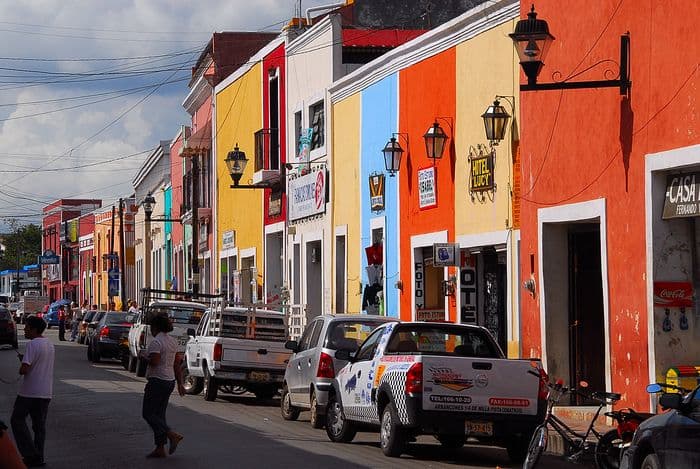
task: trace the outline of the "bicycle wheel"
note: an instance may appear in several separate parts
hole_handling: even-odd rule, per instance
[[[596,466],[600,469],[618,469],[620,466],[620,445],[622,442],[617,430],[610,430],[602,436],[596,445],[595,452],[595,460]]]
[[[534,469],[536,466],[542,454],[545,450],[547,446],[548,436],[547,428],[546,424],[540,424],[535,430],[530,441],[526,457],[523,465],[523,469]]]

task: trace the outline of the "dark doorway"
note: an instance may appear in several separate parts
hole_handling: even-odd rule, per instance
[[[506,278],[505,251],[501,257],[492,247],[484,249],[483,256],[484,267],[483,278],[484,292],[483,307],[484,311],[483,326],[487,328],[492,334],[504,351],[507,351],[506,334]]]
[[[589,390],[605,390],[605,357],[604,314],[599,224],[587,224],[570,225],[568,234],[569,276],[569,360],[572,385],[584,381],[588,382]],[[579,405],[588,404],[580,396],[576,396],[574,404]]]

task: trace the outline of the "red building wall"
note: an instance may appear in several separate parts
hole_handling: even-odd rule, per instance
[[[530,255],[535,258],[534,275],[538,272],[537,209],[603,198],[606,202],[609,299],[609,331],[612,390],[623,392],[626,403],[642,408],[649,405],[645,387],[649,380],[646,277],[645,238],[645,154],[700,143],[700,125],[696,117],[699,79],[698,62],[700,47],[694,32],[700,13],[700,4],[692,2],[653,0],[649,2],[620,2],[616,0],[599,0],[594,6],[581,2],[569,2],[566,9],[557,0],[542,0],[536,3],[538,18],[546,20],[555,38],[539,77],[540,83],[566,77],[604,60],[619,61],[621,34],[629,30],[631,39],[630,70],[632,85],[629,98],[622,97],[617,88],[558,91],[521,92],[522,197],[521,278],[531,278]],[[541,355],[540,294],[533,296],[521,294],[522,322],[522,348],[524,356]],[[607,61],[571,80],[594,80],[611,78],[608,70],[618,70]],[[531,3],[523,3],[521,16],[525,17]]]
[[[453,48],[402,70],[399,75],[399,131],[408,134],[410,143],[399,173],[400,181],[400,244],[401,248],[400,267],[403,288],[400,300],[401,320],[410,320],[412,316],[412,303],[414,284],[411,274],[411,236],[447,230],[449,242],[454,242],[454,166],[455,160],[453,131],[456,110],[455,49]],[[432,161],[427,158],[423,136],[437,117],[446,118],[437,120],[449,137],[442,159],[436,161],[437,207],[420,210],[418,197],[417,176],[419,170],[431,165]],[[456,321],[455,302],[448,297],[449,320]]]
[[[280,166],[284,165],[286,161],[286,102],[285,85],[286,81],[285,68],[285,47],[282,43],[263,59],[263,70],[279,69],[279,144]],[[282,192],[281,205],[281,214],[269,217],[270,190],[265,190],[264,207],[264,219],[265,225],[279,222],[284,220],[286,216],[286,193]],[[262,86],[263,92],[263,118],[264,126],[270,128],[270,122],[269,101],[270,103],[269,88],[267,85],[267,74],[264,73]]]

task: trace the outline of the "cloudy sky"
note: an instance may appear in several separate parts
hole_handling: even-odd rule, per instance
[[[294,14],[298,0],[201,0],[194,2],[175,0],[24,0],[20,2],[0,1],[0,189],[0,228],[4,228],[9,218],[25,223],[40,222],[41,207],[59,198],[100,198],[106,206],[132,191],[131,181],[147,154],[159,141],[173,138],[180,125],[188,122],[188,116],[182,108],[191,67],[214,31],[256,31],[277,32]],[[326,0],[302,0],[301,9],[331,3]]]

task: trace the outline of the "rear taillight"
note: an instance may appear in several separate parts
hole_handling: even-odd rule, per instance
[[[540,367],[538,370],[539,374],[539,379],[538,400],[545,400],[548,398],[549,390],[547,385],[548,381],[548,375],[544,369]]]
[[[145,331],[141,331],[139,338],[139,342],[141,346],[145,346],[146,342],[146,335]]]
[[[423,367],[421,362],[413,364],[409,369],[407,373],[406,378],[405,390],[407,394],[421,393],[423,389],[423,381],[422,377],[423,373]]]
[[[102,327],[100,331],[100,337],[108,337],[110,332],[108,327]]]
[[[213,356],[213,361],[221,361],[223,348],[221,343],[218,343],[214,345]]]
[[[320,355],[317,372],[317,378],[328,378],[332,379],[335,377],[333,360],[331,356],[321,351]]]

